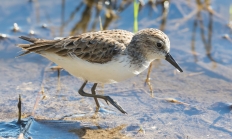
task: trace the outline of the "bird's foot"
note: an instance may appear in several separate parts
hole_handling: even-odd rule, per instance
[[[121,112],[124,114],[127,114],[127,112],[115,101],[110,97],[109,96],[105,96],[104,100],[105,100],[108,105],[109,105],[108,101],[109,102]]]

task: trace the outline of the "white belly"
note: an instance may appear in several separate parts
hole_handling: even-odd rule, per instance
[[[62,57],[53,53],[44,53],[41,55],[52,61],[58,65],[62,67],[71,74],[76,77],[79,77],[94,83],[114,83],[122,81],[132,77],[140,73],[148,67],[149,63],[143,65],[143,67],[136,71],[134,67],[129,64],[129,59],[128,61],[127,56],[123,56],[118,59],[117,61],[115,60],[102,64],[96,63],[92,63],[88,62],[76,57],[77,58],[66,57]]]

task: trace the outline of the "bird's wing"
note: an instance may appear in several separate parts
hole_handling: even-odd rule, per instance
[[[73,36],[61,39],[62,40],[45,40],[33,38],[30,38],[22,36],[20,38],[28,41],[32,43],[30,44],[19,44],[18,46],[24,49],[26,51],[20,55],[20,56],[33,52],[41,54],[46,51],[46,52],[50,52],[55,53],[61,56],[66,56],[77,57],[93,63],[105,63],[109,61],[117,54],[124,50],[129,43],[130,43],[131,39],[133,36],[133,34],[129,32],[121,30],[104,30],[106,31],[102,31],[80,34],[82,35]]]

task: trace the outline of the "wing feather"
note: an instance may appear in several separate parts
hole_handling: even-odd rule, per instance
[[[19,56],[25,55],[31,52],[33,52],[41,54],[46,51],[56,53],[57,55],[64,56],[78,57],[87,61],[95,63],[105,63],[111,60],[114,56],[123,51],[124,51],[133,36],[133,34],[129,32],[121,30],[107,30],[103,31],[86,33],[79,35],[76,36],[72,36],[58,40],[45,40],[33,38],[22,36],[20,38],[25,40],[31,42],[31,44],[19,44],[18,46],[24,49],[26,51]],[[121,35],[122,37],[119,36]]]

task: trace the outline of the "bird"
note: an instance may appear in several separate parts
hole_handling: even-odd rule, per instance
[[[31,43],[17,45],[24,51],[18,56],[22,56],[32,52],[36,53],[48,59],[64,69],[72,75],[78,78],[82,78],[84,81],[78,92],[81,96],[90,97],[94,98],[97,108],[101,108],[98,99],[104,99],[108,105],[111,104],[121,112],[126,115],[126,111],[114,100],[109,96],[96,94],[96,88],[99,83],[106,84],[117,83],[128,79],[141,73],[148,68],[151,62],[157,59],[164,59],[174,66],[179,72],[184,72],[170,54],[170,42],[168,36],[163,32],[154,28],[148,28],[137,31],[139,32],[135,33],[119,29],[105,30],[93,32],[89,32],[54,40],[49,40],[22,36],[18,37]],[[93,85],[91,89],[91,93],[87,93],[83,90],[87,83],[92,81]]]

